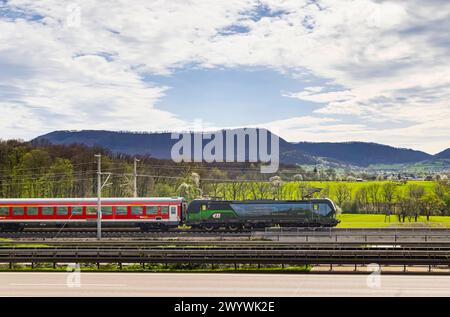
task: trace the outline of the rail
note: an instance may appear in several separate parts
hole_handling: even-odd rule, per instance
[[[150,245],[125,245],[81,244],[76,246],[72,245],[6,244],[2,243],[0,249],[0,263],[145,263],[173,263],[224,264],[291,264],[295,265],[310,264],[365,264],[376,263],[382,265],[450,265],[450,244],[387,244],[383,245],[346,243],[339,244],[313,243],[302,244],[294,243],[251,243],[245,244],[215,243],[207,244],[203,242],[189,243]]]

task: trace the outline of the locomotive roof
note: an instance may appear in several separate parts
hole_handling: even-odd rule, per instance
[[[322,202],[331,202],[331,200],[327,198],[310,198],[312,199],[298,200],[274,200],[270,199],[252,200],[220,200],[204,199],[200,199],[192,200],[195,202],[216,202],[241,204],[245,204],[266,203],[301,203]]]

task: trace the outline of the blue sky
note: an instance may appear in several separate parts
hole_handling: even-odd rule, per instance
[[[148,76],[145,80],[170,87],[166,94],[155,107],[175,113],[189,120],[200,119],[217,126],[227,126],[255,124],[299,116],[307,115],[315,109],[321,108],[316,103],[295,99],[283,95],[286,93],[303,90],[306,86],[323,84],[323,81],[305,82],[269,69],[257,68],[239,68],[227,69],[183,69],[166,76]]]
[[[0,0],[0,137],[29,139],[54,130],[71,129],[98,129],[144,131],[183,130],[200,128],[209,130],[230,127],[257,126],[270,129],[289,141],[367,141],[423,150],[434,154],[450,146],[450,2],[442,0],[381,1],[377,0],[338,1],[326,0],[192,0],[150,1],[146,0],[103,2],[88,0],[71,1],[65,0]]]

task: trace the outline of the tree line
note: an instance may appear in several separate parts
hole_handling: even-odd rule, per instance
[[[320,179],[320,173],[328,175],[328,179],[335,177],[336,172],[331,169],[323,171],[306,171],[296,166],[282,166],[278,175],[262,175],[257,163],[218,163],[214,164],[194,163],[175,163],[169,160],[159,160],[145,155],[139,157],[137,185],[138,196],[182,196],[189,200],[201,197],[233,200],[256,199],[286,199],[293,200],[311,198],[331,198],[343,213],[365,213],[395,215],[402,221],[413,219],[417,220],[419,216],[450,215],[450,187],[448,178],[443,177],[427,187],[413,182],[387,181],[371,181],[356,187],[352,181],[329,181],[319,186],[310,180]],[[7,198],[62,197],[95,197],[97,193],[97,165],[94,154],[102,153],[102,170],[113,174],[101,194],[105,197],[131,197],[133,193],[133,172],[134,156],[115,154],[99,147],[88,147],[80,144],[66,145],[53,145],[45,142],[33,143],[10,140],[0,142],[0,197]]]

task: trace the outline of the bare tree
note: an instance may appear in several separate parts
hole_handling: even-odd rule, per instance
[[[356,192],[355,197],[355,201],[358,211],[361,212],[361,211],[368,212],[369,210],[369,201],[367,192],[366,187],[362,187]]]
[[[368,196],[372,205],[372,209],[373,211],[378,213],[380,211],[379,208],[379,199],[380,185],[377,183],[373,183],[368,186],[367,185],[367,190]]]

